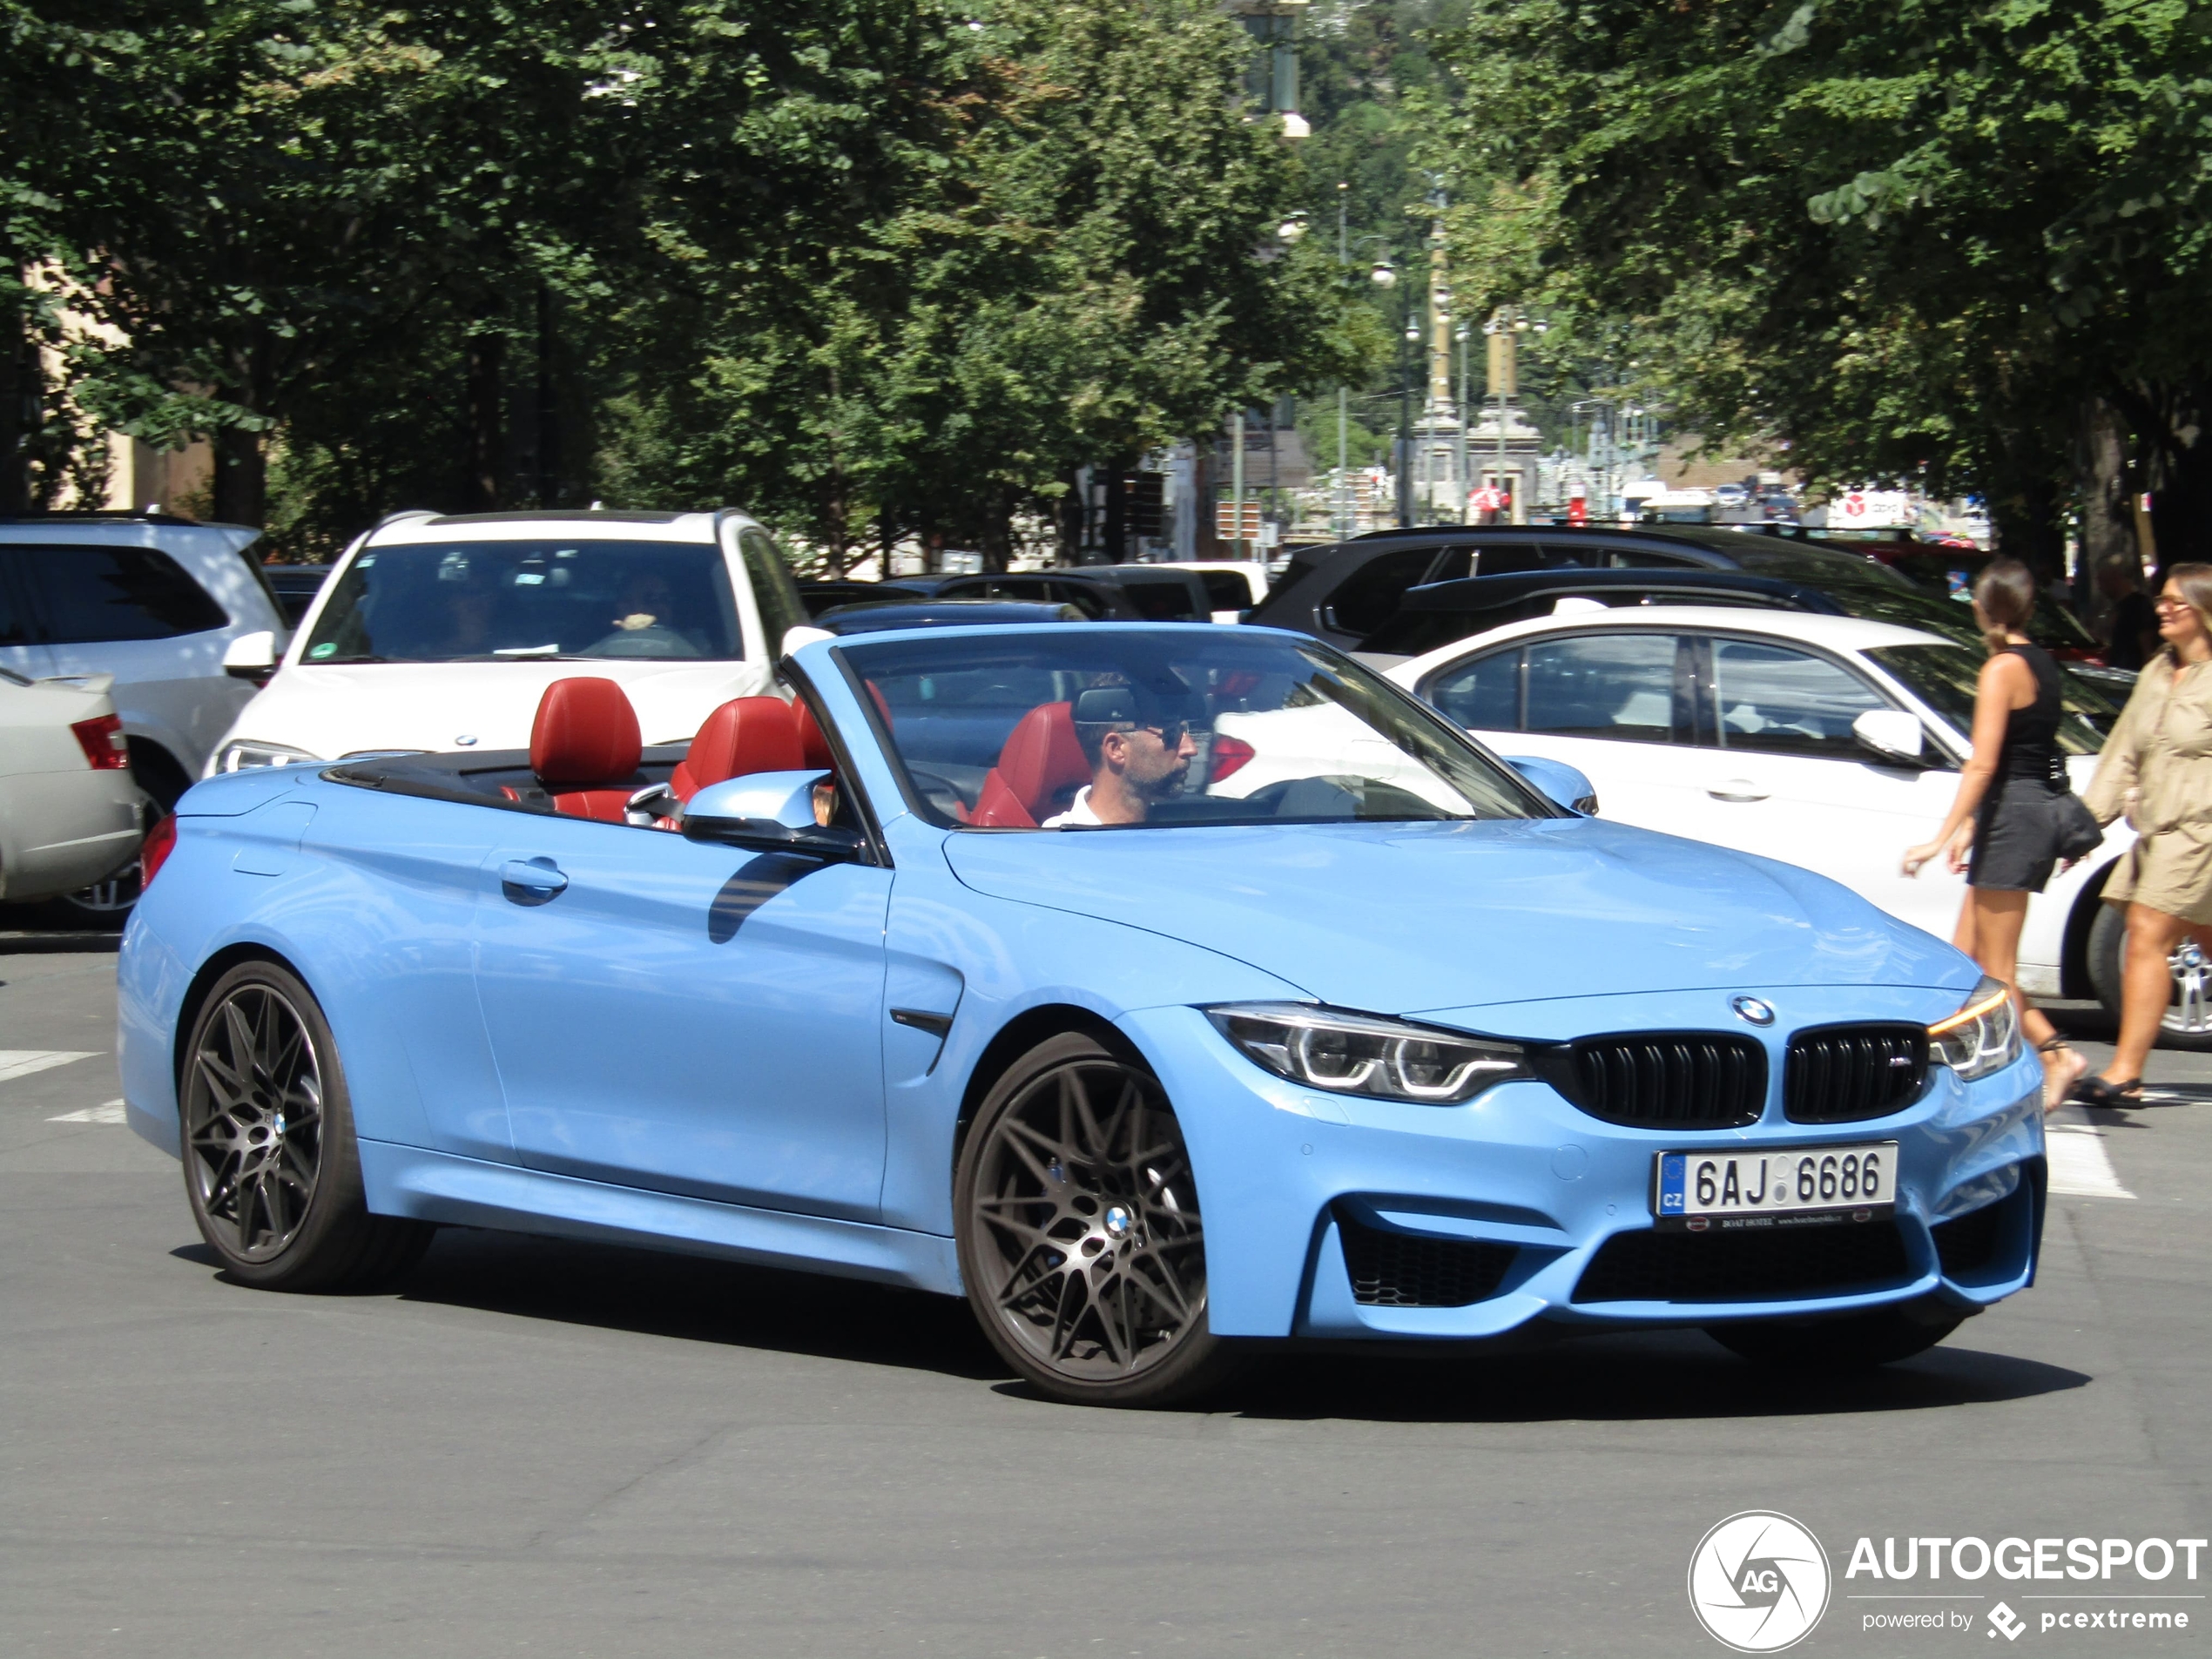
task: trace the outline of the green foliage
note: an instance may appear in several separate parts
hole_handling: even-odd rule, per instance
[[[1784,438],[1795,465],[1817,478],[1911,477],[1935,492],[1981,489],[2018,524],[2047,509],[2082,400],[2206,380],[2212,356],[2206,250],[2212,63],[2201,10],[2172,0],[1683,0],[1659,8],[1615,0],[1480,0],[1446,52],[1469,89],[1450,140],[1466,171],[1501,180],[1499,222],[1457,226],[1464,244],[1487,254],[1494,293],[1540,291],[1559,312],[1620,319],[1677,418],[1713,438]]]
[[[843,558],[862,539],[923,529],[1003,549],[1013,514],[1050,503],[1078,464],[1128,465],[1144,449],[1214,424],[1223,408],[1348,371],[1372,347],[1317,249],[1281,257],[1270,235],[1301,188],[1290,147],[1240,103],[1246,39],[1208,0],[1136,0],[1107,8],[1049,0],[535,0],[527,7],[442,0],[400,10],[350,0],[168,0],[92,7],[63,0],[0,0],[0,40],[18,49],[0,68],[0,212],[10,269],[42,272],[86,322],[65,355],[78,408],[152,442],[215,436],[218,512],[258,522],[271,452],[284,535],[320,547],[389,508],[604,498],[651,505],[742,502]],[[6,291],[24,328],[58,327],[21,284]]]

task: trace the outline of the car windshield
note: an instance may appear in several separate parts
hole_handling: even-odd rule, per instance
[[[940,826],[1015,829],[1547,817],[1558,811],[1424,705],[1327,647],[1312,641],[1211,627],[1157,629],[1127,624],[860,643],[838,648],[843,664],[867,690],[918,809]]]
[[[363,551],[338,578],[301,657],[308,664],[565,659],[740,659],[744,654],[737,610],[722,552],[712,543],[579,539],[476,541],[375,547]]]
[[[1865,652],[1950,723],[1963,739],[1970,736],[1980,670],[1987,659],[1982,651],[1959,645],[1930,644],[1877,648]],[[2112,720],[2111,700],[2100,690],[2060,665],[2062,715],[2057,735],[2058,747],[2070,755],[2099,753]]]

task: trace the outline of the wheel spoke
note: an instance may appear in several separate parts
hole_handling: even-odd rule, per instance
[[[248,981],[230,994],[202,1026],[188,1076],[183,1115],[198,1208],[210,1240],[246,1261],[266,1260],[285,1251],[308,1217],[319,1177],[324,1105],[316,1046],[308,1025],[285,995],[273,986]]]

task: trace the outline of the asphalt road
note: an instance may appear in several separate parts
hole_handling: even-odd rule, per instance
[[[1798,1653],[2187,1651],[2202,1644],[2209,1603],[2184,1599],[2188,1634],[2041,1628],[2077,1583],[1946,1582],[1947,1602],[1873,1603],[1844,1567],[1857,1537],[2202,1537],[2212,1531],[2212,1058],[2156,1055],[2160,1103],[2060,1134],[2068,1193],[2052,1204],[2041,1283],[1915,1360],[1857,1379],[1776,1380],[1694,1333],[1597,1339],[1484,1361],[1283,1359],[1212,1412],[1116,1414],[1049,1406],[1011,1383],[954,1302],[615,1249],[448,1231],[398,1294],[335,1298],[258,1294],[218,1278],[190,1224],[176,1168],[117,1122],[112,941],[0,938],[0,1655],[496,1655],[1486,1656],[1725,1653],[1692,1621],[1684,1576],[1699,1538],[1732,1512],[1770,1507],[1809,1526],[1834,1564],[1834,1601]],[[1868,1632],[1870,1608],[1957,1608],[1952,1631]],[[2000,1591],[2028,1621],[2016,1642],[1981,1623]],[[2114,1587],[2202,1598],[2202,1578]]]

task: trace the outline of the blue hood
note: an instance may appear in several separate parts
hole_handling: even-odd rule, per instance
[[[949,833],[945,855],[960,880],[980,893],[1143,927],[1245,961],[1335,1005],[1398,1014],[1568,996],[1695,989],[1882,984],[1969,990],[1979,971],[1953,948],[1882,913],[1841,886],[1793,867],[1596,819],[1557,819],[1521,821],[1227,827],[1020,834]]]

